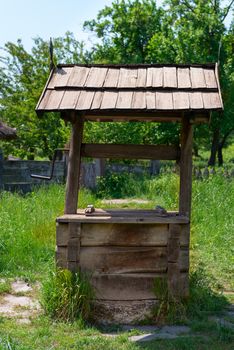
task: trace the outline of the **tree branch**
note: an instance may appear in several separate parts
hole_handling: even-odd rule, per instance
[[[234,0],[231,0],[230,4],[226,7],[226,11],[223,16],[222,19],[222,23],[224,21],[228,14],[234,2]]]

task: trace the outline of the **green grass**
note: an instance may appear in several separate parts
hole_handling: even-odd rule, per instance
[[[122,334],[115,339],[105,338],[101,336],[100,330],[84,324],[81,320],[73,323],[53,322],[48,318],[43,316],[33,320],[31,325],[18,325],[15,320],[0,318],[0,350],[44,350],[55,349],[122,350],[159,349],[166,350],[201,349],[228,350],[233,348],[233,333],[224,327],[208,321],[208,313],[220,311],[226,302],[222,304],[221,299],[211,298],[210,291],[203,288],[204,294],[198,293],[195,288],[193,292],[194,303],[187,321],[192,327],[197,337],[186,337],[174,340],[156,341],[143,344],[132,343],[127,340],[128,334]],[[55,185],[40,189],[23,197],[17,194],[2,193],[0,197],[0,278],[5,277],[6,281],[1,286],[2,292],[7,292],[9,288],[7,280],[11,278],[21,277],[33,281],[38,280],[42,282],[50,271],[54,269],[55,218],[63,213],[64,203],[64,186]],[[233,289],[233,263],[234,189],[234,181],[216,175],[205,181],[193,181],[193,203],[191,233],[191,263],[193,271],[199,271],[200,266],[205,270],[211,288],[217,291],[223,288]],[[148,199],[148,203],[139,205],[143,208],[153,208],[158,204],[169,210],[175,210],[178,206],[178,198],[179,180],[177,175],[165,175],[153,179],[128,177],[120,179],[123,183],[121,197],[141,198]],[[88,191],[82,190],[80,194],[79,207],[85,207],[89,204],[93,204],[97,207],[105,207],[97,197]],[[138,207],[137,203],[122,207]]]

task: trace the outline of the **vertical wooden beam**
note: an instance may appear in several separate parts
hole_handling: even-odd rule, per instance
[[[193,128],[188,117],[183,117],[182,121],[181,136],[181,147],[180,170],[180,188],[179,207],[179,211],[180,215],[184,215],[190,218],[191,208],[192,181],[192,152],[193,132]]]
[[[72,131],[71,136],[69,156],[68,169],[66,189],[65,208],[65,214],[76,214],[77,210],[79,183],[81,163],[81,148],[83,132],[84,120],[82,115],[76,115],[74,111],[72,122]]]

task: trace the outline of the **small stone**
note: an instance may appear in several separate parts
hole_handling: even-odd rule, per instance
[[[32,289],[27,283],[23,281],[18,280],[14,282],[11,285],[12,291],[15,293],[26,293],[32,291]]]

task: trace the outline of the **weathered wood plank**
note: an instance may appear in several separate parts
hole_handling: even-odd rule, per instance
[[[177,263],[168,263],[167,280],[168,278],[168,288],[169,292],[172,297],[180,299],[188,296],[189,291],[188,288],[188,284],[189,280],[188,275],[187,273],[181,273],[180,271],[179,264]]]
[[[192,109],[203,109],[203,104],[202,93],[200,92],[191,92],[189,93],[190,107]]]
[[[206,88],[206,84],[205,79],[203,68],[191,67],[190,70],[190,74],[192,86],[192,88],[196,89],[199,88]]]
[[[183,215],[181,216],[169,216],[165,217],[152,215],[152,217],[150,216],[140,215],[140,213],[137,217],[129,216],[131,217],[118,216],[120,217],[104,216],[91,216],[72,214],[74,215],[64,215],[57,218],[56,221],[60,223],[61,222],[65,223],[69,222],[92,223],[121,223],[128,224],[126,223],[133,224],[168,224],[173,223],[188,224],[189,222],[189,218]]]
[[[79,187],[80,168],[81,154],[81,148],[84,122],[83,117],[77,115],[73,111],[72,115],[74,119],[72,126],[72,131],[70,145],[69,157],[68,170],[66,187],[65,210],[65,214],[75,214],[77,210],[78,195]]]
[[[103,92],[99,91],[97,91],[97,93],[96,91],[92,102],[91,109],[98,109],[100,108],[103,97]]]
[[[71,109],[75,109],[80,93],[80,91],[74,90],[66,90],[61,101],[59,108],[62,109],[67,110]]]
[[[103,94],[103,96],[100,109],[106,109],[115,108],[117,100],[118,94],[118,92],[114,91],[105,91]]]
[[[121,92],[117,93],[118,96],[116,106],[117,109],[130,109],[132,101],[133,93],[132,91],[119,91]]]
[[[66,269],[67,267],[67,247],[61,246],[56,246],[55,258],[56,264],[57,267]]]
[[[166,246],[168,237],[168,224],[154,225],[146,224],[148,225],[128,224],[124,225],[120,224],[101,224],[97,226],[97,224],[83,224],[82,229],[81,246],[105,246],[109,245],[116,246]],[[60,243],[66,243],[67,229],[66,224],[59,224],[57,228],[57,240],[57,244],[64,245]],[[59,226],[61,225],[61,229]]]
[[[47,90],[44,97],[41,102],[39,109],[52,110],[56,110],[58,109],[64,94],[64,90]]]
[[[168,239],[167,254],[167,258],[168,262],[172,262],[176,263],[179,261],[180,253],[180,239],[181,229],[181,225],[174,224],[170,224],[169,227]]]
[[[161,110],[172,110],[174,109],[173,102],[173,94],[170,92],[156,92],[156,109]]]
[[[62,68],[56,68],[47,87],[49,89],[53,89],[56,87],[64,87],[66,86],[69,79],[70,75],[73,70],[73,68],[69,67],[64,67]]]
[[[113,88],[111,87],[115,88],[117,87],[119,78],[119,74],[120,70],[118,69],[109,68],[105,79],[104,86],[104,87]]]
[[[181,148],[180,171],[180,185],[179,208],[179,212],[180,214],[190,218],[191,210],[191,202],[192,180],[192,155],[193,133],[193,128],[191,124],[189,119],[184,117],[182,121],[181,136]]]
[[[83,85],[87,87],[92,87],[99,88],[103,86],[107,72],[107,70],[109,69],[105,68],[92,67],[89,74],[85,84]]]
[[[163,68],[153,68],[152,71],[152,87],[156,88],[157,87],[162,87],[163,85]]]
[[[138,72],[137,69],[132,69],[120,68],[120,71],[118,85],[119,88],[130,87],[134,88],[136,85]]]
[[[189,247],[190,239],[190,224],[185,224],[187,225],[181,225],[181,229],[180,244],[181,247]]]
[[[175,67],[163,67],[163,87],[166,88],[177,88],[177,68]]]
[[[67,83],[68,88],[69,87],[83,87],[89,74],[90,70],[90,68],[77,66],[74,66],[71,73]]]
[[[187,92],[173,92],[173,100],[174,110],[178,110],[183,109],[181,110],[189,109],[190,104],[189,99],[189,93]]]
[[[146,85],[146,79],[147,73],[146,68],[139,68],[138,71],[138,75],[136,85],[136,87],[145,87]]]
[[[137,91],[133,93],[132,103],[130,107],[133,109],[145,109],[146,107],[146,96],[145,92],[139,91]]]
[[[146,105],[147,109],[156,109],[156,93],[154,92],[147,91],[146,94]]]
[[[123,158],[132,159],[154,159],[175,160],[179,158],[180,154],[179,147],[175,146],[159,145],[134,145],[112,144],[82,144],[81,153],[82,157],[101,158],[112,158],[119,159]]]
[[[113,247],[109,246],[107,247],[81,247],[80,252],[80,265],[83,270],[95,273],[114,273],[118,274],[127,273],[147,273],[166,272],[167,266],[167,247]]]
[[[90,109],[94,96],[95,91],[90,91],[82,90],[79,96],[79,98],[76,105],[76,110],[83,110]]]
[[[146,87],[152,87],[153,85],[153,68],[147,68],[147,72],[146,83]]]
[[[205,110],[206,109],[222,109],[222,103],[220,99],[219,93],[217,92],[203,92],[202,95],[203,102]]]
[[[177,68],[177,75],[178,85],[178,89],[191,88],[190,71],[190,69],[188,68]]]
[[[206,86],[208,88],[212,89],[216,89],[218,88],[216,79],[214,70],[212,69],[207,69],[205,68],[203,69],[205,78]]]
[[[93,276],[91,282],[94,287],[96,291],[96,295],[97,299],[102,300],[143,300],[160,298],[162,296],[156,296],[153,291],[154,282],[157,277],[157,279],[161,278],[165,279],[167,275],[162,273],[163,274],[118,274],[120,275],[111,274],[107,275],[103,274]],[[186,285],[188,278],[188,273],[181,273],[179,277],[181,285],[184,291],[184,285]]]

